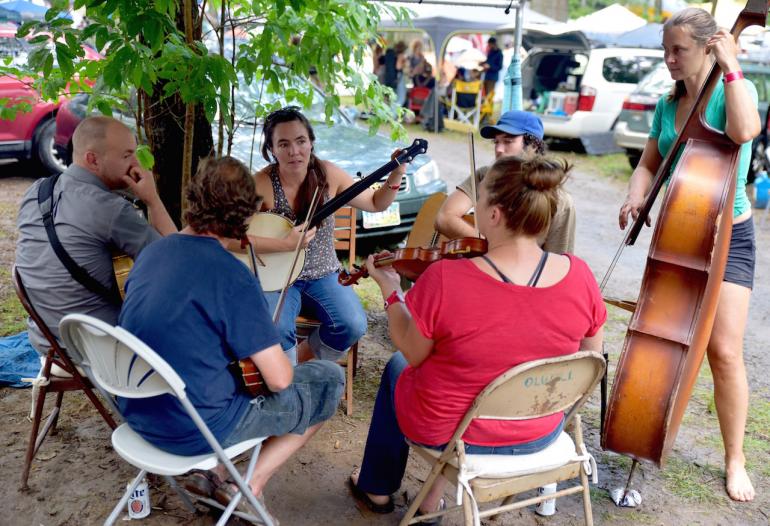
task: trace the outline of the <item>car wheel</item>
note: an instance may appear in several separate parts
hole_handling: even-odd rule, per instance
[[[635,169],[640,161],[641,155],[642,154],[636,153],[627,152],[627,155],[628,161],[633,170],[634,169]]]
[[[56,122],[53,117],[42,122],[37,128],[33,145],[33,158],[46,170],[51,174],[60,173],[66,169],[67,164],[63,158],[59,155],[54,146],[54,138],[56,127]]]

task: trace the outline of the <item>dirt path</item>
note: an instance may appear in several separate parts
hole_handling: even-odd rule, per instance
[[[766,376],[770,363],[765,344],[770,338],[770,299],[770,221],[758,233],[757,287],[753,296],[746,342],[746,355],[752,391],[752,411],[747,442],[752,474],[760,494],[755,502],[741,506],[727,501],[722,490],[721,443],[710,397],[711,382],[707,371],[702,374],[668,467],[664,471],[645,465],[635,481],[645,500],[639,509],[617,509],[607,498],[607,489],[623,484],[629,463],[626,459],[598,450],[598,395],[584,411],[586,439],[600,466],[600,483],[592,491],[595,524],[714,525],[770,524],[770,379]],[[59,434],[46,440],[31,473],[31,491],[22,494],[16,489],[28,433],[29,390],[0,389],[0,466],[7,477],[0,487],[0,500],[6,504],[0,519],[1,525],[100,525],[135,471],[119,459],[110,448],[108,430],[83,397],[66,396]],[[370,329],[362,343],[362,359],[356,382],[356,410],[353,417],[345,417],[342,411],[293,459],[276,475],[266,492],[268,505],[284,525],[378,525],[397,524],[405,502],[403,493],[396,499],[401,508],[389,516],[376,516],[358,509],[344,487],[345,478],[360,461],[380,372],[392,350],[386,331],[384,315],[377,305],[369,314]],[[607,267],[622,236],[616,226],[616,210],[624,194],[624,184],[588,173],[579,165],[568,185],[577,206],[578,218],[576,253],[590,264],[599,279]],[[467,150],[462,136],[428,134],[431,155],[441,166],[442,175],[452,187],[467,173]],[[30,180],[0,176],[0,264],[7,269],[12,261],[14,205]],[[613,295],[632,298],[637,292],[649,238],[648,232],[636,247],[626,251],[610,285]],[[210,517],[189,515],[163,484],[152,489],[153,513],[143,524],[214,524]],[[559,499],[557,514],[547,519],[536,516],[530,508],[507,514],[496,524],[551,525],[582,524],[582,505],[576,496]],[[612,308],[607,326],[607,345],[616,363],[627,323],[627,315]],[[409,464],[403,490],[412,498],[427,472],[423,464],[414,458]],[[493,159],[489,144],[478,144],[478,165]],[[0,275],[0,300],[8,297],[8,273]],[[458,516],[444,524],[460,524]]]

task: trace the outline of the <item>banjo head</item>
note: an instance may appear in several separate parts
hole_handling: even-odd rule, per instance
[[[262,288],[266,292],[278,291],[286,284],[287,276],[292,264],[294,256],[294,252],[277,252],[275,253],[257,254],[257,272]],[[292,222],[278,214],[267,212],[254,214],[251,219],[246,234],[258,237],[267,237],[279,239],[285,237],[293,227]],[[305,260],[305,249],[301,249],[289,284],[293,283],[299,276],[303,268]],[[248,251],[243,253],[239,252],[231,252],[253,272],[251,258]],[[260,265],[259,259],[265,265]]]

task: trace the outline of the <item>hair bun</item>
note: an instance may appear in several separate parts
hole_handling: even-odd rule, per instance
[[[536,156],[526,160],[522,164],[522,174],[523,182],[527,189],[542,192],[550,191],[557,188],[562,185],[566,178],[567,173],[571,170],[571,166],[565,159],[551,159],[541,156]]]

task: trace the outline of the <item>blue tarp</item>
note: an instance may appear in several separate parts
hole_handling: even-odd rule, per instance
[[[36,377],[41,367],[40,356],[30,344],[26,331],[16,335],[0,338],[0,386],[21,387],[30,387],[29,383],[21,382],[20,378],[32,378]]]

